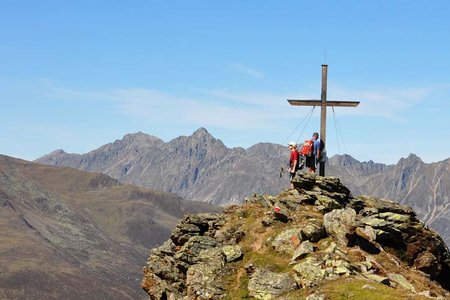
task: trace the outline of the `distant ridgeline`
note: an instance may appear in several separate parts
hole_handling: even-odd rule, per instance
[[[189,136],[181,136],[166,143],[159,138],[142,133],[128,134],[122,139],[106,145],[83,155],[66,153],[60,149],[37,160],[37,162],[56,166],[65,166],[93,172],[102,172],[120,181],[158,190],[175,193],[189,200],[195,200],[222,205],[242,203],[245,196],[254,192],[262,194],[277,194],[289,185],[287,176],[280,177],[280,167],[286,165],[289,154],[287,146],[267,143],[259,143],[247,149],[239,148],[229,149],[219,140],[210,135],[205,128],[201,128]],[[395,200],[399,203],[413,207],[420,219],[439,232],[449,246],[450,244],[450,181],[450,160],[425,165],[415,154],[401,160],[395,165],[387,165],[371,162],[359,162],[347,154],[331,157],[327,169],[327,175],[337,176],[347,185],[354,195],[366,194]]]
[[[450,287],[450,254],[442,239],[417,219],[412,209],[392,202],[371,197],[353,197],[348,189],[336,178],[301,175],[294,179],[295,189],[285,191],[277,196],[254,195],[241,206],[231,206],[222,214],[209,214],[189,215],[177,225],[170,238],[161,246],[152,250],[144,270],[142,286],[151,299],[240,299],[244,298],[269,299],[280,297],[279,299],[384,299],[448,299]]]

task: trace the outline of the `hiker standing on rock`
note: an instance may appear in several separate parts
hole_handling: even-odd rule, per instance
[[[297,150],[297,146],[295,142],[290,142],[288,145],[289,148],[291,152],[290,155],[289,165],[290,167],[289,171],[290,173],[290,179],[291,181],[294,177],[298,169],[299,163],[299,154]],[[293,186],[291,183],[291,188],[293,188]]]
[[[319,134],[316,132],[314,132],[313,135],[314,151],[313,149],[314,163],[314,172],[316,168],[316,167],[319,163],[319,158],[320,158],[322,154],[321,152],[322,150],[321,145],[321,141],[319,138]]]

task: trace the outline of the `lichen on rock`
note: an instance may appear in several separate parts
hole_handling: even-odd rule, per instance
[[[297,289],[297,284],[291,277],[288,273],[281,273],[283,274],[276,273],[263,269],[257,269],[251,277],[248,284],[249,296],[253,297],[257,299],[271,299],[277,296],[290,291]]]

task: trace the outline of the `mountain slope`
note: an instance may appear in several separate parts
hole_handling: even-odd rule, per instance
[[[0,299],[138,299],[144,296],[138,289],[139,271],[148,249],[158,245],[167,238],[176,222],[188,212],[217,211],[217,209],[205,203],[184,201],[178,196],[122,184],[108,176],[97,173],[89,173],[67,168],[57,168],[23,161],[0,155],[0,250]]]
[[[59,166],[69,166],[74,168],[106,173],[119,181],[176,193],[187,199],[210,202],[223,205],[233,203],[242,203],[244,197],[254,192],[264,194],[275,194],[288,186],[287,174],[280,178],[280,167],[286,165],[289,154],[287,147],[268,143],[257,144],[247,149],[239,148],[229,149],[219,140],[211,136],[205,129],[201,128],[188,137],[180,137],[166,143],[154,137],[140,133],[127,135],[122,139],[82,155],[65,153],[60,151],[36,160],[41,163]],[[450,171],[449,160],[431,164],[426,164],[413,155],[401,160],[395,165],[387,165],[371,162],[360,162],[348,155],[330,157],[327,168],[327,175],[339,177],[351,190],[354,195],[365,194],[388,198],[413,207],[424,222],[439,232],[450,246],[450,180],[448,175]]]

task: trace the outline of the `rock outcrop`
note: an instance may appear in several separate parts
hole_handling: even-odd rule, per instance
[[[366,295],[379,295],[378,299],[445,299],[450,296],[450,254],[442,239],[417,219],[412,209],[389,201],[365,196],[353,197],[348,189],[336,178],[303,174],[293,179],[294,189],[284,191],[277,196],[255,195],[246,199],[245,205],[229,207],[223,214],[188,215],[175,229],[170,239],[160,247],[152,250],[144,271],[142,286],[151,299],[237,299],[244,298],[267,299],[341,299],[345,295],[359,299],[365,299]]]

